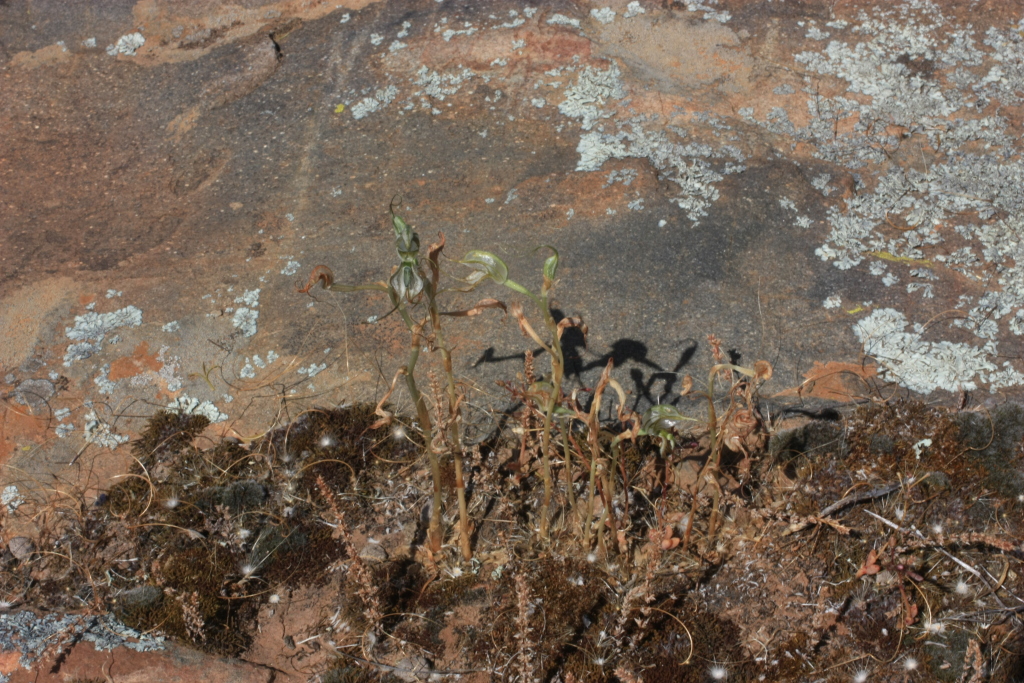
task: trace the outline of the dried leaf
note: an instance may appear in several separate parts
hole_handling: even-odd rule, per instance
[[[879,573],[882,568],[877,562],[877,551],[873,549],[869,551],[869,552],[862,567],[858,570],[855,576],[857,579],[867,575],[873,575]]]
[[[911,603],[907,606],[903,621],[903,629],[910,626],[917,622],[918,618],[919,609],[916,604]]]
[[[430,245],[428,249],[428,262],[431,272],[431,281],[436,291],[440,276],[439,263],[439,258],[446,242],[445,236],[443,232],[439,232],[439,241]]]
[[[442,312],[441,315],[453,317],[470,317],[478,315],[488,309],[499,308],[507,313],[507,306],[501,301],[496,299],[488,298],[479,301],[471,308],[466,310],[446,312]]]
[[[526,318],[522,307],[520,303],[516,302],[511,305],[508,310],[515,317],[520,328],[524,335],[530,337],[537,343],[543,347],[546,352],[550,353],[551,351],[547,344],[546,345],[530,324]]]
[[[325,289],[329,288],[334,282],[334,277],[331,269],[323,265],[317,265],[312,271],[305,287],[297,288],[298,293],[308,293],[315,285],[318,281],[322,281],[322,287]]]
[[[407,374],[406,368],[400,368],[395,375],[389,389],[377,405],[374,413],[382,418],[371,425],[371,429],[377,429],[381,427],[389,425],[393,419],[393,414],[383,409],[383,407],[394,391],[399,377]]]
[[[557,323],[557,332],[559,340],[561,339],[564,331],[570,327],[574,327],[580,330],[584,338],[584,344],[586,347],[587,337],[589,331],[588,327],[581,317],[565,317]]]

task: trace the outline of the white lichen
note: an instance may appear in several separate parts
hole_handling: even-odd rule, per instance
[[[576,82],[565,91],[563,101],[559,106],[560,113],[571,118],[580,119],[583,130],[590,131],[598,120],[609,117],[613,113],[601,109],[610,101],[624,98],[625,94],[620,78],[621,75],[617,65],[613,63],[608,69],[600,70],[590,66],[585,67],[579,74]]]
[[[443,101],[448,96],[453,95],[458,92],[464,82],[472,78],[475,74],[471,69],[459,67],[459,71],[448,73],[441,73],[434,71],[423,65],[416,73],[413,82],[417,85],[422,86],[422,94],[434,99]]]
[[[472,26],[469,22],[464,22],[464,28],[460,29],[445,29],[442,33],[442,37],[445,42],[449,42],[453,37],[460,36],[470,36],[477,32],[477,28]]]
[[[364,98],[350,108],[354,119],[361,119],[385,107],[395,100],[398,94],[398,90],[394,85],[390,85],[384,88],[376,90],[373,96]]]
[[[547,19],[546,23],[550,25],[555,25],[566,26],[577,29],[580,28],[580,21],[577,19],[569,17],[559,13],[555,13]]]
[[[297,373],[301,375],[305,375],[310,378],[315,376],[327,368],[326,363],[317,364],[313,363],[307,368],[302,367],[298,368]]]
[[[110,45],[106,48],[107,55],[115,56],[122,54],[129,56],[135,56],[138,49],[142,47],[146,41],[144,36],[138,32],[124,35],[119,38],[116,44]]]
[[[71,344],[67,349],[63,360],[65,366],[69,366],[75,361],[85,359],[102,350],[102,343],[110,332],[116,329],[124,327],[138,327],[142,322],[142,311],[133,306],[128,306],[113,312],[107,313],[98,313],[90,311],[80,316],[75,316],[73,328],[65,328],[65,333],[68,338],[79,343]]]
[[[806,91],[810,122],[802,128],[795,127],[783,109],[773,110],[761,125],[771,131],[811,145],[819,159],[855,171],[856,192],[846,194],[839,205],[827,208],[829,233],[816,254],[846,271],[868,260],[866,271],[889,287],[907,278],[906,294],[939,300],[946,286],[960,287],[960,278],[984,284],[985,292],[977,301],[961,299],[957,307],[961,314],[951,323],[990,343],[1006,332],[1024,334],[1024,267],[1024,239],[1024,161],[1020,144],[1005,117],[989,114],[990,105],[1013,107],[1024,102],[1024,39],[1016,28],[984,27],[981,44],[972,25],[957,25],[936,5],[922,0],[860,13],[856,23],[828,22],[830,28],[849,31],[857,40],[832,39],[823,50],[800,53],[794,58],[805,70],[844,81],[848,93],[826,97],[808,86]],[[990,382],[1012,386],[1019,372],[1009,363],[987,373]],[[813,184],[827,196],[835,189],[820,175]],[[913,158],[893,156],[887,149],[918,149]],[[986,345],[977,347],[989,362],[995,362]],[[807,36],[820,40],[824,34],[811,26]],[[929,260],[946,267],[935,269]]]
[[[890,308],[876,310],[853,326],[854,333],[863,345],[865,354],[874,357],[883,367],[881,375],[917,392],[928,393],[940,389],[951,392],[976,390],[980,383],[987,382],[989,373],[995,373],[999,369],[987,358],[995,353],[995,342],[990,342],[984,348],[946,341],[927,341],[922,338],[923,330],[906,331],[910,324],[902,313]],[[1001,378],[1000,384],[1005,384],[1011,377]]]
[[[252,309],[241,307],[236,310],[232,319],[232,325],[240,331],[244,337],[251,337],[255,335],[257,331],[257,320],[259,316],[259,311]]]
[[[100,369],[99,373],[93,380],[97,387],[100,394],[109,395],[113,393],[118,383],[109,379],[108,374],[110,369],[110,365],[103,365]]]
[[[637,0],[633,0],[629,2],[623,15],[626,18],[632,18],[645,13],[645,10]]]
[[[234,303],[241,303],[250,308],[254,308],[259,306],[259,299],[260,289],[256,289],[254,290],[245,290],[244,294],[234,299]]]
[[[201,401],[184,393],[166,406],[167,410],[171,412],[183,415],[200,415],[205,417],[212,423],[217,423],[228,419],[228,416],[220,411],[213,403],[207,400]]]
[[[10,514],[15,512],[19,506],[25,503],[25,499],[21,494],[17,486],[12,484],[5,487],[0,493],[0,505],[4,506]]]
[[[685,3],[688,10],[692,12],[703,12],[705,21],[714,20],[724,24],[730,20],[731,16],[730,12],[716,10],[712,5],[716,5],[719,0],[705,0],[705,2],[696,2],[688,1]]]
[[[161,364],[161,368],[157,371],[156,376],[157,382],[162,381],[168,392],[175,392],[181,390],[183,379],[176,374],[180,366],[180,358],[176,356],[169,356],[170,346],[162,346],[157,355],[156,360]]]
[[[90,411],[85,417],[85,424],[84,429],[86,442],[113,449],[129,441],[129,436],[118,433],[113,426],[98,417],[95,411]]]
[[[102,314],[91,311],[75,318],[73,327],[65,329],[66,336],[70,339],[76,341],[90,341],[101,342],[110,331],[123,327],[138,327],[142,322],[142,311],[134,306],[128,306],[116,311]]]

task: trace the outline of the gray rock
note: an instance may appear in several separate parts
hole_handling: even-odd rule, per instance
[[[399,679],[408,683],[414,683],[421,681],[429,680],[432,672],[432,668],[428,661],[423,657],[419,655],[414,655],[402,659],[395,665],[395,669],[392,673]]]
[[[158,605],[163,598],[164,594],[159,587],[151,585],[144,585],[133,588],[122,593],[117,598],[118,602],[122,608],[152,608]]]
[[[30,406],[32,409],[37,410],[45,406],[47,401],[55,392],[55,387],[51,381],[43,379],[29,379],[20,383],[15,390],[14,395],[15,399],[23,405]]]
[[[14,557],[20,561],[24,561],[31,557],[35,550],[35,546],[31,539],[23,536],[18,536],[11,539],[8,544],[8,548]]]
[[[383,547],[378,544],[372,543],[368,543],[359,551],[358,556],[365,562],[373,564],[384,562],[388,559],[388,553]]]

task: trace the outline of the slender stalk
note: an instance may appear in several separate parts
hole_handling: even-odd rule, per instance
[[[598,526],[597,546],[603,558],[608,559],[609,555],[605,538],[605,531],[610,510],[607,504],[605,504]],[[599,477],[598,482],[598,487],[602,489],[601,480]],[[603,501],[605,500],[603,489],[600,493]]]
[[[433,481],[433,502],[430,523],[428,529],[428,538],[432,552],[439,552],[442,546],[441,525],[441,510],[442,506],[441,487],[441,476],[440,467],[437,455],[433,448],[432,424],[426,402],[419,390],[415,380],[414,371],[420,351],[418,344],[418,335],[414,335],[406,375],[407,388],[414,403],[421,429],[424,435],[425,445]]]
[[[426,401],[418,388],[415,378],[415,368],[419,357],[422,344],[421,325],[417,325],[410,316],[406,308],[396,296],[392,295],[392,301],[412,334],[408,362],[406,368],[406,382],[408,391],[416,409],[418,421],[424,436],[425,448],[431,470],[433,485],[433,502],[428,530],[428,539],[432,553],[440,552],[442,545],[441,518],[442,503],[441,484],[441,472],[437,454],[433,447],[433,427]]]
[[[742,367],[726,363],[721,363],[711,367],[706,396],[708,400],[708,425],[710,449],[709,459],[702,469],[692,490],[693,502],[683,540],[683,550],[685,551],[689,543],[693,522],[697,507],[697,495],[701,479],[706,479],[709,485],[714,486],[713,503],[713,508],[709,526],[709,538],[713,537],[717,529],[721,491],[717,478],[720,466],[721,446],[717,437],[717,419],[714,401],[714,381],[717,374],[723,370],[735,371],[756,379],[761,376],[757,370]],[[770,377],[770,365],[768,371]]]
[[[561,437],[563,449],[566,477],[567,501],[567,507],[569,511],[574,511],[576,507],[576,503],[573,485],[573,479],[571,450],[568,441],[568,437],[567,433],[570,425],[568,418],[561,431]]]
[[[544,425],[542,433],[542,474],[544,482],[544,495],[540,511],[541,517],[540,534],[542,539],[547,540],[549,536],[550,510],[553,488],[551,473],[550,455],[551,428],[553,413],[561,398],[562,384],[564,373],[564,357],[560,342],[557,325],[551,315],[548,298],[545,294],[539,304],[552,337],[551,351],[552,379],[552,390],[545,407]]]
[[[445,341],[440,324],[440,316],[432,286],[428,290],[431,322],[436,341],[441,353],[446,377],[449,406],[449,426],[455,471],[455,481],[459,510],[460,547],[464,559],[468,561],[472,559],[472,551],[470,543],[470,535],[468,509],[465,490],[463,452],[460,429],[461,411],[454,375],[450,350]]]
[[[530,324],[520,309],[513,309],[522,330],[541,346],[550,355],[552,370],[552,388],[543,405],[544,421],[541,437],[542,478],[544,485],[544,492],[540,513],[540,535],[543,540],[549,540],[550,512],[553,490],[550,461],[550,436],[553,414],[561,398],[561,388],[564,371],[564,361],[558,333],[558,327],[550,312],[546,293],[540,298],[512,280],[506,280],[504,284],[512,289],[528,296],[539,308],[551,335],[551,346],[544,342]]]
[[[620,455],[621,449],[621,435],[614,438],[611,443],[612,461],[612,467],[613,477],[615,471],[621,468],[621,472],[623,481],[623,505],[625,518],[629,519],[628,494],[628,483],[626,477],[625,465],[621,461]]]
[[[617,526],[617,522],[613,507],[614,493],[614,482],[615,474],[614,469],[609,468],[605,475],[604,485],[601,491],[606,510],[605,521],[602,526],[607,525],[610,529],[612,540],[612,545],[617,555],[619,548],[619,543]],[[604,549],[607,557],[607,548]]]
[[[594,501],[596,488],[598,455],[596,434],[593,438],[589,439],[590,453],[590,468],[587,497],[587,503],[585,513],[583,516],[583,548],[589,552],[592,529],[592,521],[594,506]]]

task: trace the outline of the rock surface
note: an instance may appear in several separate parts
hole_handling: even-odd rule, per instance
[[[326,263],[344,283],[385,279],[395,258],[386,209],[393,198],[427,245],[443,230],[451,258],[480,247],[506,259],[514,279],[535,288],[541,277],[537,245],[550,244],[561,253],[558,312],[586,319],[589,338],[566,337],[571,386],[591,386],[609,358],[639,404],[673,399],[685,374],[700,378],[712,363],[705,335],[716,334],[739,362],[769,359],[779,400],[846,400],[866,392],[875,376],[945,401],[966,390],[985,403],[1021,395],[1024,294],[1022,275],[1024,49],[1013,4],[988,2],[639,2],[459,3],[452,0],[255,0],[231,6],[201,1],[73,3],[10,0],[0,10],[0,366],[0,460],[4,481],[26,492],[51,474],[93,496],[129,462],[125,445],[149,415],[165,406],[209,416],[215,433],[253,439],[288,412],[382,395],[408,343],[397,315],[366,325],[389,309],[382,296],[295,292],[314,266]],[[487,313],[451,323],[459,376],[500,404],[494,381],[516,373],[527,345],[513,323]],[[470,427],[490,428],[482,411]],[[496,286],[479,296],[505,296]]]
[[[8,675],[10,683],[37,682],[63,682],[69,680],[97,680],[115,683],[198,683],[202,681],[216,681],[226,683],[267,683],[290,680],[287,676],[275,676],[275,672],[237,660],[204,655],[188,649],[170,646],[165,651],[137,652],[121,647],[111,651],[97,651],[89,642],[74,646],[69,653],[58,662],[48,661],[38,663],[31,672],[19,666],[16,657],[9,659],[0,654],[0,675]]]

